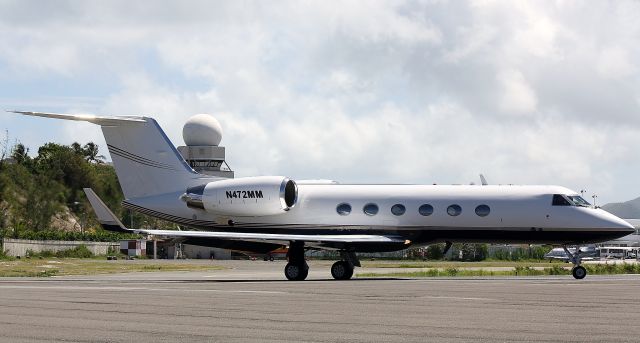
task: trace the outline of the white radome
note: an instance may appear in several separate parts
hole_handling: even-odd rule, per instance
[[[184,141],[187,146],[217,146],[220,144],[222,137],[222,128],[219,122],[212,116],[208,114],[197,114],[188,119],[183,128],[183,137]]]

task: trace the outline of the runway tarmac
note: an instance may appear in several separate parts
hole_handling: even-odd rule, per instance
[[[637,324],[637,310],[640,303],[640,276],[591,276],[579,281],[568,276],[556,277],[415,279],[356,279],[349,281],[329,280],[328,262],[311,263],[310,281],[286,282],[281,272],[285,262],[235,261],[226,262],[230,270],[207,272],[139,273],[84,277],[60,277],[40,279],[0,279],[0,342],[40,342],[63,341],[98,342],[432,342],[639,342],[640,328]]]

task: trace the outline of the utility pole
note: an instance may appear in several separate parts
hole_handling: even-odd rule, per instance
[[[599,197],[595,194],[592,195],[593,200],[593,204],[594,208],[597,208],[596,202],[596,198]]]

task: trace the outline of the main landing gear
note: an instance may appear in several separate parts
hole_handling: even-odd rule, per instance
[[[567,248],[566,245],[563,245],[563,248],[568,257],[570,262],[574,264],[574,266],[572,269],[572,274],[575,279],[582,279],[586,277],[587,273],[586,269],[581,265],[581,251],[577,248],[576,252],[572,254]]]
[[[284,273],[287,279],[293,281],[300,281],[305,280],[308,275],[308,270],[309,268],[304,257],[304,242],[291,242],[288,253],[288,262],[284,269]]]
[[[285,267],[284,272],[287,279],[293,281],[300,281],[305,280],[308,275],[309,268],[304,257],[304,242],[291,242],[289,247],[288,258],[288,262]],[[342,260],[334,263],[331,268],[331,273],[334,279],[339,280],[347,280],[352,278],[354,271],[354,267],[359,267],[361,266],[360,262],[354,252],[341,251],[341,256]]]
[[[347,280],[352,278],[355,266],[360,267],[360,262],[354,252],[341,251],[342,260],[334,263],[331,268],[331,273],[335,280]]]

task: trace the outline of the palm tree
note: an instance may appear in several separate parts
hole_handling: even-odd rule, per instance
[[[99,148],[97,147],[99,146],[92,142],[88,142],[83,148],[85,159],[90,162],[101,163],[102,163],[104,158],[106,158],[102,155],[98,155]]]
[[[71,144],[72,151],[73,150],[76,154],[83,155],[84,157],[85,152],[82,147],[78,142],[75,142]]]

